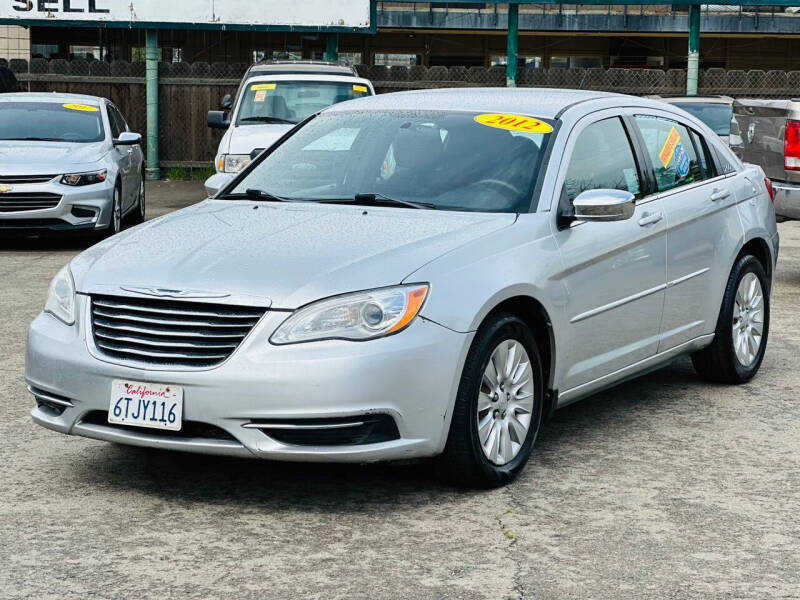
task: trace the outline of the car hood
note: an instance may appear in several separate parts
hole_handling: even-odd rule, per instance
[[[293,127],[293,125],[273,124],[257,124],[251,125],[236,126],[230,132],[228,147],[228,154],[250,154],[255,148],[265,149],[269,147]]]
[[[105,155],[109,149],[105,147],[105,142],[87,143],[5,141],[0,141],[0,163],[3,167],[3,174],[7,175],[28,174],[56,174],[65,173],[95,163]]]
[[[460,213],[396,208],[219,200],[208,200],[113,237],[85,251],[71,263],[77,290],[82,293],[127,294],[162,288],[208,297],[228,295],[231,302],[293,309],[320,298],[353,291],[397,284],[422,265],[465,243],[515,223],[515,214]]]

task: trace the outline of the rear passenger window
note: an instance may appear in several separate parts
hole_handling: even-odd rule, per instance
[[[698,152],[689,130],[678,122],[665,118],[639,115],[635,119],[645,143],[653,168],[653,173],[658,191],[663,192],[684,185],[710,178],[709,161],[703,156],[702,161],[698,156]]]
[[[641,188],[633,152],[626,132],[619,118],[614,117],[591,124],[579,134],[571,156],[565,181],[566,194],[569,201],[574,200],[583,191],[597,189],[614,189],[627,191],[640,198]]]
[[[715,166],[707,145],[703,137],[693,130],[688,130],[695,150],[698,157],[698,162],[701,169],[702,179],[708,179],[713,178],[716,174]]]

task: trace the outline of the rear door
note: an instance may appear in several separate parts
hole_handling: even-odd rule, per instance
[[[715,162],[709,141],[685,122],[653,111],[640,110],[633,118],[647,152],[645,160],[654,180],[666,219],[667,233],[667,282],[659,353],[715,330],[719,306],[709,299],[719,296],[726,283],[731,267],[730,261],[742,236],[742,228],[736,208],[737,200],[741,193],[737,186],[738,173],[723,173]]]
[[[641,167],[633,150],[630,133],[619,116],[619,109],[589,115],[577,124],[570,134],[556,184],[562,191],[560,213],[570,212],[571,203],[580,192],[592,189],[621,189],[633,193],[637,198],[634,216],[629,220],[610,222],[568,222],[556,217],[554,237],[561,253],[564,271],[560,274],[567,293],[565,306],[570,344],[565,349],[565,373],[562,392],[584,385],[656,354],[664,298],[666,255],[665,223],[659,198],[647,194],[647,182],[643,180]]]

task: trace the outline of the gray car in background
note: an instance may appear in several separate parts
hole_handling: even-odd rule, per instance
[[[725,143],[730,145],[730,136],[736,133],[731,131],[733,112],[732,105],[734,101],[732,97],[719,95],[720,96],[651,96],[651,97],[678,107],[686,111],[703,122],[719,136]]]
[[[0,232],[29,232],[82,230],[110,235],[119,232],[126,216],[133,222],[142,222],[145,217],[145,199],[143,159],[140,135],[130,131],[120,111],[107,99],[92,96],[52,93],[12,93],[0,96]]]
[[[335,105],[312,117],[258,158],[215,197],[100,243],[77,257],[54,278],[45,307],[29,328],[25,377],[37,404],[31,413],[37,424],[64,433],[141,446],[291,461],[373,461],[437,456],[442,474],[460,483],[487,487],[508,482],[525,466],[542,423],[557,409],[687,354],[702,377],[732,384],[749,381],[759,369],[767,345],[770,291],[779,244],[769,187],[760,168],[743,165],[703,122],[662,103],[628,96],[574,90],[460,89],[387,94]]]

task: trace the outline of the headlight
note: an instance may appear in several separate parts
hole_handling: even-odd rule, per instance
[[[273,344],[285,344],[332,339],[339,339],[360,341],[372,339],[396,333],[406,328],[421,310],[429,291],[428,284],[414,284],[373,290],[343,295],[315,302],[297,310],[277,329],[270,339]]]
[[[95,184],[104,182],[107,177],[107,170],[104,169],[99,171],[84,173],[68,174],[64,174],[61,179],[62,184],[73,186],[79,186]]]
[[[51,314],[68,325],[75,324],[75,288],[72,276],[68,265],[61,269],[51,282],[49,289],[44,311]]]
[[[217,162],[217,171],[224,173],[237,173],[247,166],[252,160],[250,154],[223,154],[218,157]]]

